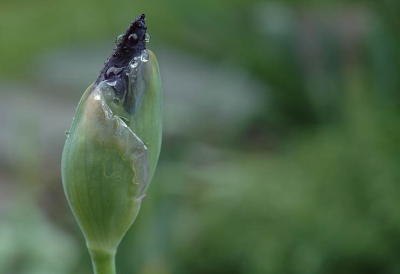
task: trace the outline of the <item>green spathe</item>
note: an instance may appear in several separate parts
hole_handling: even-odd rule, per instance
[[[135,95],[130,97],[135,105],[135,110],[131,113],[126,112],[122,106],[123,102],[116,99],[112,85],[104,81],[97,84],[93,84],[84,92],[77,109],[65,145],[62,157],[62,177],[64,190],[73,213],[85,237],[87,245],[92,257],[96,273],[114,273],[113,262],[115,253],[119,243],[136,218],[147,187],[155,170],[161,146],[161,111],[162,97],[158,65],[155,55],[147,49],[148,59],[139,63],[134,76],[129,76],[128,90]],[[100,264],[109,265],[101,268]]]

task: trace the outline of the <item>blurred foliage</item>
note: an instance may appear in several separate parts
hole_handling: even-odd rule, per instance
[[[323,89],[327,92],[340,95],[340,87],[335,84],[341,80],[343,69],[348,59],[359,58],[368,62],[381,61],[373,58],[372,50],[380,50],[376,54],[384,55],[389,49],[387,56],[381,56],[391,61],[392,74],[400,67],[399,44],[397,37],[400,21],[395,11],[399,10],[398,1],[354,1],[350,4],[346,1],[289,1],[279,2],[248,0],[220,0],[216,6],[215,1],[161,1],[155,0],[137,1],[133,4],[126,0],[99,4],[94,0],[61,2],[44,0],[18,2],[3,0],[0,16],[0,22],[8,28],[0,37],[0,62],[7,65],[0,68],[1,73],[11,76],[18,72],[28,69],[33,56],[47,51],[52,48],[79,43],[92,43],[105,37],[115,36],[133,15],[143,12],[151,15],[148,22],[156,44],[161,41],[179,48],[216,61],[224,61],[243,66],[267,84],[273,89],[272,99],[275,107],[266,111],[261,120],[285,131],[286,125],[295,126],[301,124],[315,123],[321,119],[318,107],[314,105],[310,93],[315,92],[316,78],[322,78]],[[373,29],[380,37],[367,37]],[[322,73],[326,73],[331,75],[315,75],[315,69]],[[375,43],[379,44],[376,49],[369,47]],[[318,65],[313,58],[321,58]],[[362,36],[351,40],[351,35]],[[366,71],[371,74],[377,71]]]
[[[0,159],[0,273],[40,273],[90,273],[89,259],[82,245],[83,240],[73,221],[62,194],[58,165],[61,152],[63,123],[68,117],[55,119],[65,103],[72,109],[84,87],[68,90],[64,84],[45,84],[37,80],[37,73],[47,73],[37,67],[38,59],[55,50],[76,50],[105,42],[123,30],[133,16],[141,12],[147,13],[152,47],[173,49],[178,54],[163,53],[171,58],[160,58],[161,68],[166,85],[166,133],[160,166],[137,221],[123,242],[117,258],[119,273],[163,274],[286,273],[301,274],[324,273],[382,273],[400,273],[399,248],[400,214],[397,209],[400,186],[399,106],[400,72],[400,2],[395,0],[321,1],[269,1],[241,0],[167,1],[149,0],[106,2],[92,1],[15,1],[3,0],[1,4],[0,67],[0,103],[20,91],[28,106],[20,116],[11,115],[13,105],[1,104],[0,122],[7,117],[21,128],[8,138],[9,130],[0,131],[0,151],[6,151]],[[54,129],[57,146],[47,154],[40,151],[50,143],[39,145],[43,131],[50,135],[48,127]],[[24,123],[28,117],[41,117],[45,115],[45,127]],[[21,88],[4,87],[10,80],[31,87],[34,91],[21,92]],[[16,208],[34,208],[30,218],[22,219]],[[36,239],[23,240],[28,230]],[[14,199],[24,193],[34,199]],[[38,106],[46,106],[42,112],[33,113]],[[56,58],[65,65],[69,58]],[[58,100],[64,101],[57,107],[50,108]],[[11,140],[3,150],[3,139]],[[61,251],[68,259],[58,258]]]

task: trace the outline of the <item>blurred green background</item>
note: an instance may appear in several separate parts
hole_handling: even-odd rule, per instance
[[[121,245],[117,258],[118,273],[128,274],[340,274],[400,273],[400,144],[400,4],[399,0],[363,1],[340,1],[172,0],[102,1],[88,0],[53,1],[47,0],[21,1],[0,0],[0,274],[91,274],[90,261],[81,235],[64,199],[60,177],[60,158],[65,136],[81,94],[96,77],[105,59],[111,52],[115,38],[140,13],[145,12],[151,36],[149,47],[158,54],[165,93],[165,136],[159,167],[137,220]]]

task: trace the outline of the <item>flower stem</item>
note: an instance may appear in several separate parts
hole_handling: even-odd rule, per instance
[[[93,268],[95,274],[116,274],[115,263],[115,252],[106,251],[102,250],[97,250],[89,249],[89,252],[91,257]]]

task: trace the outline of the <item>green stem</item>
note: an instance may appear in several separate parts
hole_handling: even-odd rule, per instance
[[[89,252],[91,257],[93,268],[95,274],[116,274],[115,263],[115,252],[113,251],[95,250],[91,249],[93,250],[89,250]]]

